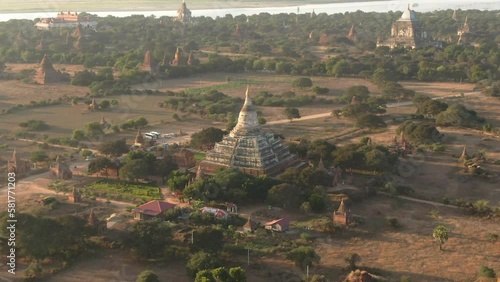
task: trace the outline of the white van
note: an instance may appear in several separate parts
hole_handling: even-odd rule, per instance
[[[149,132],[151,134],[156,138],[160,138],[161,136],[161,134],[157,132],[153,131]]]
[[[144,136],[149,139],[155,139],[156,137],[156,136],[150,133],[145,133]]]

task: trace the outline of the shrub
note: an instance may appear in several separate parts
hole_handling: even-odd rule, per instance
[[[312,87],[313,94],[314,93],[318,95],[325,95],[329,93],[329,88],[325,88],[317,86],[313,86],[315,87]]]
[[[298,78],[292,81],[292,86],[295,87],[299,87],[303,88],[305,87],[309,87],[313,86],[312,80],[309,78],[301,77],[303,78]]]
[[[394,227],[392,228],[397,228],[401,227],[401,226],[397,218],[391,217],[387,217],[386,220],[389,226]]]
[[[480,277],[491,278],[496,278],[496,274],[494,270],[493,269],[486,266],[481,266],[479,270],[479,275]]]
[[[488,233],[487,236],[488,241],[492,242],[490,243],[494,243],[498,240],[499,236],[498,234],[494,233]]]
[[[443,144],[441,143],[437,143],[432,145],[432,150],[435,152],[444,152],[446,148],[447,147]]]
[[[46,121],[38,120],[30,120],[28,121],[19,123],[19,126],[28,130],[36,131],[40,131],[48,129],[50,127],[44,122]]]

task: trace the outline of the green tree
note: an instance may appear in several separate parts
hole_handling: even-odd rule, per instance
[[[183,173],[178,170],[174,170],[169,174],[167,182],[167,186],[169,187],[171,191],[180,191],[184,190],[185,187],[191,178],[188,174]]]
[[[212,253],[216,253],[222,250],[224,243],[224,238],[222,230],[208,226],[204,227],[194,230],[194,237],[195,239],[193,243],[190,247],[195,250],[200,251],[200,250]]]
[[[187,272],[191,277],[195,277],[198,272],[202,270],[209,270],[218,267],[222,266],[220,262],[215,255],[212,255],[208,253],[202,251],[192,254],[186,264],[186,268]]]
[[[108,158],[104,157],[99,157],[94,159],[89,163],[87,171],[89,174],[93,174],[104,170],[106,176],[107,174],[108,176],[108,169],[117,167],[116,163],[115,163]]]
[[[102,109],[106,109],[110,108],[110,104],[109,100],[102,100],[99,104],[99,108]]]
[[[75,130],[74,129],[72,138],[79,141],[83,141],[85,138],[85,132],[82,130]]]
[[[48,160],[49,158],[45,151],[36,151],[31,154],[31,161],[35,163],[38,162],[44,162]]]
[[[232,267],[234,268],[230,268],[229,271],[231,277],[234,282],[246,282],[247,280],[246,272],[243,268],[239,267]]]
[[[162,177],[162,182],[164,183],[165,182],[165,178],[169,176],[172,172],[173,171],[178,170],[178,166],[177,164],[169,154],[167,157],[166,155],[163,159],[155,160],[154,170],[155,169],[154,175],[156,175]]]
[[[347,264],[348,262],[350,270],[354,270],[358,267],[355,265],[361,261],[361,257],[356,253],[350,253],[346,255],[344,259]]]
[[[434,230],[432,235],[435,240],[439,243],[439,249],[442,250],[443,250],[442,246],[445,244],[448,239],[448,230],[443,226],[441,225],[437,227]]]
[[[157,220],[152,220],[148,221],[139,221],[133,226],[131,234],[132,239],[131,244],[137,256],[147,259],[160,257],[164,253],[165,247],[170,244],[170,240],[171,230],[167,223]]]
[[[318,194],[313,194],[309,197],[309,201],[311,210],[317,213],[323,212],[326,208],[326,204],[325,199],[322,195]]]
[[[153,271],[149,270],[143,270],[138,276],[136,280],[136,282],[158,282],[160,281],[158,277]]]
[[[370,96],[370,93],[367,87],[363,85],[354,85],[356,86],[352,86],[345,90],[343,94],[340,99],[344,102],[346,103],[350,103],[351,102],[353,97],[355,96],[357,101],[361,102],[365,102]]]
[[[299,110],[296,108],[292,108],[288,107],[284,109],[284,113],[288,120],[289,119],[291,121],[294,119],[299,119],[301,118]]]
[[[87,124],[86,124],[84,130],[85,128],[85,134],[87,137],[94,138],[98,138],[103,136],[104,134],[103,128],[101,124],[98,122],[92,122]]]
[[[149,169],[149,165],[146,160],[140,159],[134,159],[136,160],[131,160],[125,163],[125,165],[119,169],[120,176],[131,181],[136,181],[140,178],[143,178],[147,176],[149,172],[148,169]]]
[[[91,151],[87,149],[84,149],[80,151],[80,156],[82,156],[84,158],[88,157],[92,155],[93,155],[92,151]]]
[[[129,148],[126,143],[126,139],[121,139],[117,140],[107,141],[100,144],[97,149],[102,154],[112,157],[119,157],[129,152]]]
[[[312,81],[310,78],[302,77],[300,78],[298,78],[292,81],[292,86],[295,87],[305,88],[306,87],[312,87],[313,85]]]
[[[136,128],[141,128],[147,125],[148,124],[148,120],[147,119],[143,117],[139,117],[135,122]]]
[[[417,113],[419,114],[426,115],[433,117],[440,113],[448,108],[448,106],[446,103],[436,100],[428,100],[418,105],[417,109]]]
[[[224,267],[220,267],[212,270],[212,274],[215,281],[228,281],[228,282],[232,280],[229,271]]]
[[[222,140],[224,133],[225,132],[220,129],[212,127],[204,129],[203,129],[199,132],[192,134],[191,137],[190,145],[195,148],[199,148],[212,146],[213,144]]]
[[[290,209],[294,209],[299,207],[300,203],[300,195],[301,191],[296,185],[285,183],[273,186],[268,192],[268,195],[266,201],[268,204],[284,208]]]
[[[383,128],[387,127],[386,123],[385,122],[381,116],[379,116],[372,114],[365,114],[357,118],[356,123],[356,127],[361,128],[368,128],[372,129],[379,128]]]
[[[301,246],[291,250],[286,256],[287,259],[293,261],[294,263],[297,267],[301,267],[303,269],[307,267],[305,266],[310,266],[314,263],[319,263],[320,259],[320,256],[315,252],[314,248],[306,246]]]
[[[196,275],[194,282],[217,282],[214,278],[211,270],[205,269],[197,272]]]

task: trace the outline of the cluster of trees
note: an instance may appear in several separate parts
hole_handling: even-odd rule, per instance
[[[177,165],[173,160],[170,154],[166,154],[162,159],[157,159],[155,155],[149,152],[130,151],[123,138],[119,140],[104,142],[99,145],[98,149],[101,154],[114,158],[121,156],[124,154],[128,153],[123,162],[117,162],[107,157],[98,157],[90,162],[88,168],[88,173],[92,174],[100,172],[107,175],[107,169],[119,169],[119,175],[122,179],[126,179],[132,181],[136,181],[141,178],[145,178],[150,175],[161,176],[165,182],[166,177],[173,171],[178,169]]]
[[[97,234],[97,230],[92,226],[87,225],[87,221],[80,217],[69,215],[56,218],[51,218],[24,213],[16,213],[17,222],[25,227],[16,231],[16,247],[19,251],[21,257],[32,259],[36,261],[40,261],[46,258],[58,258],[64,261],[70,261],[86,251],[91,251],[95,247],[88,238]],[[2,213],[0,217],[3,221],[0,224],[2,230],[1,234],[3,238],[9,238],[9,230],[7,221],[8,217],[8,213]]]
[[[45,121],[39,120],[27,120],[29,121],[19,123],[19,126],[28,130],[33,131],[41,131],[49,129],[49,125],[47,125]]]
[[[234,267],[229,269],[229,270],[224,267],[220,267],[211,270],[207,269],[202,270],[196,273],[195,282],[216,282],[220,281],[229,282],[246,282],[247,280],[246,276],[246,272],[243,268],[239,267]]]
[[[341,102],[349,104],[341,109],[334,110],[332,114],[338,117],[341,116],[351,118],[356,117],[356,126],[360,128],[373,128],[386,127],[386,123],[380,115],[386,112],[386,99],[379,97],[370,97],[370,93],[367,87],[362,85],[358,85],[347,88],[339,99]]]
[[[406,121],[400,125],[396,131],[397,134],[403,134],[405,138],[407,138],[414,144],[429,144],[436,143],[440,141],[442,137],[442,135],[436,128],[432,123],[420,122],[410,121]]]
[[[265,13],[249,16],[228,16],[215,19],[200,17],[196,19],[197,25],[180,26],[166,17],[158,18],[137,15],[125,18],[108,17],[99,19],[98,31],[86,30],[77,47],[74,43],[78,40],[69,36],[71,29],[52,31],[37,31],[30,20],[13,20],[0,24],[0,33],[5,35],[6,39],[0,43],[0,61],[31,63],[39,62],[44,54],[49,54],[55,63],[82,64],[88,68],[99,66],[116,68],[122,73],[124,82],[135,83],[144,82],[150,75],[136,70],[143,60],[145,51],[150,50],[153,61],[171,62],[178,47],[183,51],[184,57],[191,51],[197,52],[200,48],[250,54],[255,56],[232,59],[214,54],[209,55],[208,62],[186,66],[171,66],[159,64],[158,71],[162,76],[179,77],[194,73],[220,71],[235,72],[246,70],[256,71],[265,70],[291,74],[346,76],[377,76],[380,71],[391,71],[394,78],[401,79],[470,81],[477,82],[486,79],[498,79],[498,66],[500,62],[500,53],[496,27],[489,24],[497,19],[493,11],[468,11],[469,22],[474,30],[479,47],[444,42],[444,48],[429,47],[413,50],[398,48],[391,50],[385,47],[374,48],[376,40],[389,34],[391,24],[400,16],[401,12],[375,13],[358,12],[332,15],[320,14],[312,19],[307,15],[284,14],[272,15]],[[423,13],[418,16],[428,30],[432,30],[435,38],[455,42],[456,30],[461,24],[451,19],[451,10]],[[335,44],[331,51],[338,53],[326,62],[317,62],[308,47],[318,44],[319,38],[328,36],[327,45]],[[370,22],[370,25],[359,26],[357,32],[359,41],[353,42],[345,38],[352,22]],[[240,35],[233,34],[237,24],[240,28]],[[271,59],[260,59],[260,55],[275,56]],[[81,77],[86,84],[89,80],[89,74]],[[312,30],[312,37],[308,40]]]
[[[266,176],[254,177],[243,173],[237,169],[231,168],[218,170],[212,177],[208,177],[198,180],[185,188],[182,184],[186,185],[184,176],[178,174],[170,176],[172,183],[179,183],[174,188],[182,192],[183,196],[188,199],[208,201],[229,201],[238,203],[252,201],[263,201],[267,196],[268,190],[276,184],[276,180]],[[178,180],[173,178],[177,177],[182,177]]]
[[[490,131],[494,128],[483,118],[478,116],[476,110],[468,109],[463,105],[458,103],[454,103],[450,105],[444,102],[437,100],[433,100],[424,96],[417,96],[414,100],[417,104],[417,114],[423,115],[425,117],[435,120],[435,124],[441,126],[460,126],[474,128],[482,128],[487,131]]]
[[[105,68],[101,68],[95,73],[91,71],[85,70],[80,72],[76,72],[71,81],[71,85],[83,86],[87,86],[91,85],[95,81],[99,82],[104,81],[113,81],[114,79],[113,72],[112,68],[107,67]]]
[[[215,120],[228,121],[228,114],[235,114],[239,107],[236,106],[242,102],[241,98],[232,98],[223,93],[216,90],[212,90],[207,93],[189,93],[182,92],[178,93],[170,92],[166,93],[169,98],[158,104],[161,107],[168,108],[180,111],[198,114]]]

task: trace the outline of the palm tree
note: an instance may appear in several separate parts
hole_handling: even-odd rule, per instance
[[[433,236],[433,238],[437,241],[438,241],[440,250],[443,250],[442,245],[443,247],[444,243],[448,240],[448,231],[444,226],[440,225],[434,229]]]

